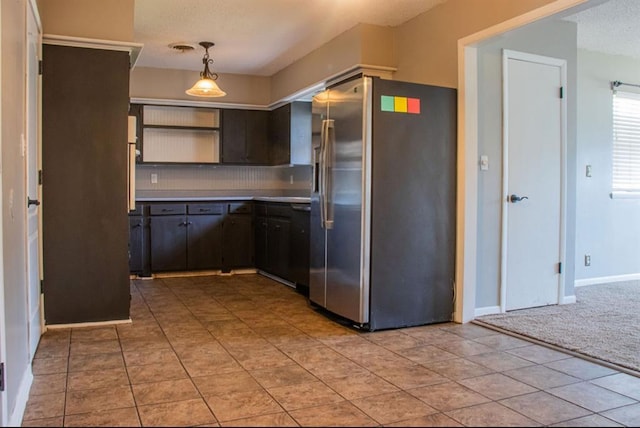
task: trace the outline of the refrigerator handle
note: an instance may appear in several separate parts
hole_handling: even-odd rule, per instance
[[[335,141],[334,120],[327,120],[325,134],[323,168],[323,177],[324,181],[323,186],[323,193],[324,227],[327,229],[333,229],[333,201],[331,200],[332,194],[332,173],[328,169],[334,166],[332,165],[334,156],[333,153]]]
[[[325,152],[326,148],[327,126],[328,120],[323,120],[322,122],[321,133],[318,168],[319,200],[320,210],[321,226],[324,230],[325,226],[325,174]]]

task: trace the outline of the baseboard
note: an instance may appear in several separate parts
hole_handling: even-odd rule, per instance
[[[488,306],[490,307],[476,308],[474,313],[474,317],[478,317],[486,315],[498,314],[502,312],[501,311],[500,306]]]
[[[211,276],[215,275],[222,276],[229,276],[239,274],[256,274],[258,271],[252,268],[246,269],[240,269],[232,270],[228,272],[224,272],[220,270],[187,271],[165,272],[159,273],[155,273],[150,277],[137,277],[134,279],[146,279],[163,278],[186,277]]]
[[[128,324],[132,323],[132,321],[129,317],[129,319],[119,320],[114,320],[94,322],[71,323],[67,324],[60,324],[46,325],[47,329],[55,330],[56,329],[76,328],[95,327],[99,327],[115,325]]]
[[[600,284],[618,282],[636,280],[640,280],[640,273],[633,273],[635,274],[630,274],[610,276],[590,278],[577,280],[574,281],[574,287],[579,287],[583,286]]]
[[[30,363],[23,378],[16,396],[16,403],[14,408],[8,419],[10,421],[8,426],[17,427],[21,426],[29,397],[30,389],[33,382],[33,375],[31,365]]]
[[[559,304],[572,304],[577,302],[575,294],[570,296],[564,296],[561,300]]]
[[[262,275],[276,281],[293,288],[296,288],[296,284],[284,279],[277,276],[261,270],[258,270],[258,274]]]

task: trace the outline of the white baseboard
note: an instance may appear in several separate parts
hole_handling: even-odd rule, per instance
[[[477,317],[485,315],[497,314],[501,313],[500,306],[488,306],[490,307],[476,308],[474,313],[474,317]]]
[[[561,300],[559,304],[569,304],[576,303],[576,296],[574,295],[570,295],[572,296],[564,296]]]
[[[610,276],[590,278],[577,280],[574,281],[574,287],[578,287],[590,285],[618,282],[636,280],[640,280],[640,273],[636,273],[634,274],[630,274]]]
[[[112,325],[129,324],[133,322],[130,318],[123,320],[115,320],[95,322],[72,323],[68,324],[63,324],[47,325],[47,328],[52,330],[59,329],[73,328],[94,327],[110,326]]]
[[[29,396],[31,386],[33,382],[33,375],[31,366],[29,363],[25,375],[22,380],[16,395],[16,403],[12,413],[9,416],[9,425],[7,426],[17,427],[21,426]]]

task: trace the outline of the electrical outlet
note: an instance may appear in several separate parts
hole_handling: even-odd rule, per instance
[[[289,180],[290,184],[293,184],[294,180],[293,175],[290,175]]]
[[[154,173],[152,173],[151,176],[151,183],[153,184],[157,184],[158,180],[158,174]]]
[[[591,264],[591,256],[587,254],[587,255],[584,256],[584,265],[586,266],[590,266]]]
[[[586,173],[585,171],[586,177],[592,177],[592,166],[590,165],[586,165]]]

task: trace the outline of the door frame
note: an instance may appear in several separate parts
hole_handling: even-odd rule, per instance
[[[587,8],[601,0],[557,0],[524,14],[458,39],[457,59],[458,73],[458,104],[456,206],[456,250],[455,295],[453,321],[459,323],[466,323],[485,313],[476,313],[477,271],[478,201],[478,110],[478,65],[477,50],[480,43],[510,31],[579,6]],[[568,298],[563,298],[562,303],[566,302]]]
[[[502,90],[503,94],[502,103],[503,134],[502,149],[502,179],[501,232],[500,291],[500,313],[506,312],[508,249],[508,222],[509,206],[508,195],[509,163],[508,159],[509,137],[509,93],[508,89],[509,79],[509,60],[517,60],[551,66],[559,68],[562,88],[565,93],[561,99],[560,170],[560,212],[559,251],[561,266],[565,265],[566,255],[566,240],[567,150],[567,60],[510,50],[504,48],[502,58]],[[564,270],[560,268],[557,289],[557,303],[562,302],[565,288],[565,277]]]

